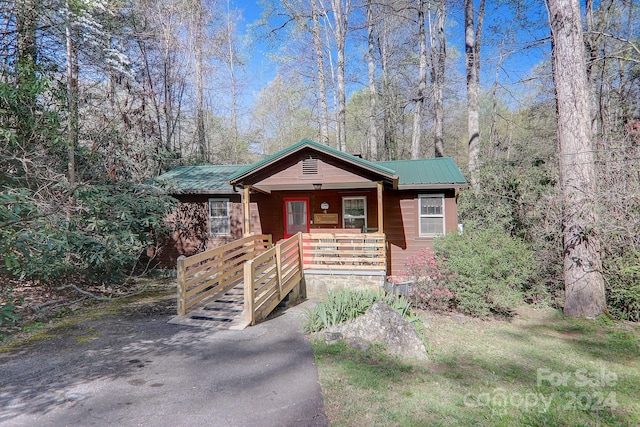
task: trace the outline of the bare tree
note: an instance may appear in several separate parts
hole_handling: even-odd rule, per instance
[[[429,13],[429,33],[431,49],[431,77],[433,104],[434,128],[434,157],[444,157],[444,110],[443,93],[445,81],[446,49],[445,27],[446,13],[446,0],[435,0],[435,19],[431,20],[431,13]]]
[[[424,12],[425,6],[425,0],[418,1],[418,28],[419,50],[419,78],[417,95],[414,101],[413,127],[411,147],[411,158],[416,159],[420,158],[421,152],[422,113],[426,94],[427,72],[427,56],[426,41],[425,18]]]
[[[66,43],[66,70],[68,121],[67,125],[68,139],[68,178],[71,186],[75,185],[75,150],[78,144],[78,70],[77,47],[75,40],[77,37],[77,28],[72,17],[69,0],[66,1],[66,23],[65,27]]]
[[[369,155],[371,160],[378,160],[378,142],[376,117],[377,115],[377,95],[375,77],[375,71],[376,67],[374,49],[375,51],[374,18],[373,5],[371,0],[367,0],[367,52],[368,74],[369,100],[369,140],[368,144],[369,150]]]
[[[479,76],[480,66],[480,53],[482,30],[484,18],[485,0],[480,0],[476,25],[476,19],[474,11],[474,4],[473,0],[464,0],[465,32],[465,49],[467,84],[468,152],[468,168],[472,185],[477,191],[477,184],[475,177],[480,150],[479,98],[480,92]]]
[[[197,105],[196,106],[196,143],[200,158],[204,160],[208,159],[208,150],[205,132],[204,113],[204,89],[203,85],[204,63],[203,51],[204,47],[205,8],[201,0],[194,0],[191,6],[193,39],[193,48],[195,52],[194,64],[196,84],[195,83]]]
[[[325,13],[319,9],[317,0],[311,0],[312,12],[312,25],[311,29],[314,43],[316,58],[316,68],[318,87],[318,95],[320,106],[319,110],[320,134],[320,142],[325,145],[329,145],[329,127],[325,72],[324,67],[324,53],[319,16]]]
[[[596,176],[590,115],[590,101],[585,59],[585,51],[580,10],[578,0],[547,0],[548,11],[553,45],[553,64],[558,120],[558,146],[560,190],[562,196],[563,218],[562,224],[563,240],[565,297],[564,314],[571,316],[596,316],[602,314],[606,308],[599,238],[595,231],[597,216],[595,202]]]
[[[342,151],[346,151],[346,98],[345,75],[345,58],[346,40],[348,28],[349,16],[351,12],[351,0],[331,0],[333,18],[333,31],[337,54],[337,62],[336,66],[337,78],[337,92],[336,94],[338,103],[337,108],[337,141],[338,149]]]

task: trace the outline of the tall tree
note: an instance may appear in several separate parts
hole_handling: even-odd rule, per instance
[[[433,104],[434,128],[434,157],[444,157],[444,110],[443,93],[445,81],[446,49],[445,27],[446,13],[446,0],[435,0],[435,18],[433,21],[429,12],[429,33],[431,49],[431,77]]]
[[[468,168],[472,185],[477,191],[477,183],[475,179],[477,164],[480,152],[480,136],[479,107],[480,85],[479,81],[480,63],[480,52],[485,5],[485,0],[480,0],[477,20],[477,24],[474,9],[474,0],[464,0],[465,42],[466,73],[467,85],[467,97],[468,139]]]
[[[315,51],[316,61],[316,68],[318,88],[318,97],[320,105],[319,109],[320,135],[320,142],[325,145],[329,145],[329,125],[328,112],[324,58],[324,53],[320,22],[320,16],[325,13],[319,9],[317,0],[311,0],[311,4],[312,24],[311,29]]]
[[[342,151],[346,151],[346,98],[345,75],[345,60],[346,40],[348,28],[349,18],[351,11],[351,0],[331,0],[333,18],[333,29],[337,55],[337,62],[336,66],[337,78],[337,141],[338,149]]]
[[[67,126],[68,142],[68,161],[67,166],[69,183],[72,188],[75,184],[75,151],[78,145],[78,107],[78,63],[77,50],[78,28],[73,17],[74,13],[71,9],[71,3],[67,0],[66,3],[65,27],[66,49],[66,74],[68,121]],[[73,195],[71,199],[73,205]]]
[[[427,72],[427,54],[426,41],[425,18],[424,12],[425,6],[425,0],[419,0],[417,13],[418,23],[419,53],[419,77],[417,95],[414,101],[413,128],[411,147],[411,159],[419,159],[421,155],[422,113],[426,94]]]
[[[17,41],[15,72],[16,76],[16,84],[20,98],[20,103],[25,113],[19,120],[16,128],[17,136],[19,141],[28,142],[31,138],[31,125],[36,103],[36,91],[32,90],[32,85],[34,85],[36,78],[36,64],[37,56],[36,31],[38,26],[39,10],[39,2],[34,0],[16,0],[15,5],[15,14]]]
[[[596,316],[602,314],[606,307],[599,238],[595,230],[597,219],[597,208],[595,204],[596,175],[590,115],[590,99],[585,60],[585,51],[580,10],[578,0],[547,0],[548,11],[553,45],[553,71],[556,95],[558,122],[558,146],[560,189],[562,197],[563,217],[562,221],[565,295],[564,314],[571,316]]]
[[[369,156],[371,160],[378,160],[378,147],[377,124],[376,115],[377,117],[377,96],[375,76],[375,31],[374,14],[372,0],[367,0],[366,6],[367,10],[367,53],[368,75],[369,99],[369,140],[368,144],[369,150]]]
[[[205,14],[205,8],[201,0],[194,0],[191,9],[192,16],[193,46],[195,53],[194,57],[196,101],[196,144],[199,156],[203,160],[208,160],[208,149],[205,132],[204,107],[204,89],[203,85],[204,63],[204,56],[203,52],[204,48]]]

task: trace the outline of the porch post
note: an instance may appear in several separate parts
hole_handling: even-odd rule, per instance
[[[383,219],[383,183],[382,181],[378,181],[377,186],[377,196],[378,218],[378,230],[379,234],[384,232]]]
[[[244,232],[244,236],[248,236],[251,234],[250,223],[250,188],[246,185],[243,189],[243,195],[242,199],[243,205],[243,216]]]

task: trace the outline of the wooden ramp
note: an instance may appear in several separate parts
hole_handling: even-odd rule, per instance
[[[178,291],[177,314],[169,323],[215,327],[229,329],[241,329],[265,319],[284,300],[289,301],[291,296],[295,300],[305,297],[302,262],[302,234],[298,233],[272,247],[270,235],[251,235],[225,245],[188,257],[180,256],[177,261],[177,283]]]
[[[232,288],[225,292],[214,295],[204,299],[190,309],[186,315],[182,316],[178,315],[170,319],[169,323],[175,324],[223,329],[240,330],[244,329],[248,324],[244,319],[244,290],[243,283],[241,280]]]

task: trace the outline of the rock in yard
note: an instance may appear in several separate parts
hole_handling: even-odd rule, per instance
[[[407,321],[397,312],[384,302],[378,301],[369,308],[364,315],[327,329],[327,336],[340,336],[352,347],[361,349],[368,348],[363,342],[371,344],[384,344],[389,352],[404,358],[412,358],[424,360],[428,358],[426,349],[414,326]]]

